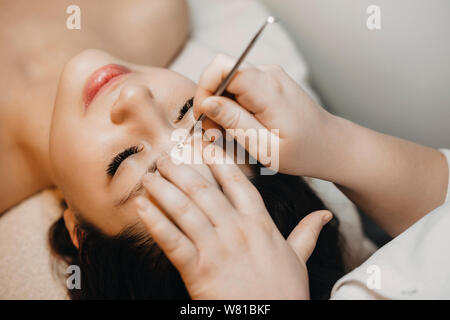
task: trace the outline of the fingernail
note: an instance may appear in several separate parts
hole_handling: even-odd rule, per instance
[[[205,109],[205,113],[212,118],[218,116],[218,115],[220,111],[220,103],[216,100],[213,98],[206,98],[202,104],[202,105]]]
[[[328,211],[322,218],[323,225],[326,225],[333,217],[332,213]]]
[[[143,151],[145,147],[144,144],[139,144],[138,147],[138,152],[139,152]]]

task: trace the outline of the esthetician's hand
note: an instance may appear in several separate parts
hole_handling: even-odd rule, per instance
[[[313,176],[325,166],[329,160],[324,155],[324,150],[330,147],[325,137],[331,134],[329,122],[333,121],[333,116],[327,112],[310,98],[304,90],[277,65],[268,65],[254,66],[244,63],[227,87],[227,91],[235,95],[236,101],[223,97],[211,96],[217,87],[234,65],[236,59],[223,55],[218,55],[214,61],[206,68],[200,79],[194,101],[194,114],[197,119],[202,112],[209,118],[225,129],[260,129],[269,131],[273,129],[279,129],[279,134],[272,135],[275,141],[279,142],[279,171],[285,173],[296,175],[309,175]],[[256,146],[244,146],[250,154],[266,166],[262,154],[265,150]],[[233,136],[238,140],[243,133],[238,131]]]
[[[182,164],[178,165],[166,157],[159,160],[156,166],[161,175],[149,174],[144,180],[145,188],[156,205],[143,196],[136,198],[139,214],[150,234],[178,270],[192,299],[309,299],[309,289],[306,262],[313,250],[322,227],[331,219],[332,215],[329,211],[317,211],[304,218],[292,232],[286,241],[279,232],[266,209],[260,194],[238,167],[234,164],[211,164],[210,168],[223,191],[212,184],[190,166]],[[221,148],[215,146],[217,154],[223,152]]]

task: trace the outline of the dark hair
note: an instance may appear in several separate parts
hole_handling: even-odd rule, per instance
[[[68,290],[71,299],[189,299],[188,293],[178,272],[148,234],[135,226],[125,228],[119,235],[112,237],[105,236],[98,228],[83,222],[77,228],[79,243],[79,250],[73,245],[62,218],[53,224],[49,232],[50,244],[54,254],[64,259],[66,263],[79,266],[81,271],[81,289]],[[261,194],[269,213],[285,239],[302,218],[313,211],[326,208],[322,202],[301,178],[278,173],[274,175],[259,175],[251,180]],[[310,294],[312,299],[328,299],[333,285],[345,272],[341,247],[341,240],[338,230],[338,221],[335,217],[322,229],[315,249],[307,263],[310,285]]]

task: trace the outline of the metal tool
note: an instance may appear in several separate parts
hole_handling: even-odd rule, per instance
[[[260,35],[267,25],[277,22],[277,19],[272,16],[269,16],[264,23],[257,32],[248,45],[226,77],[218,87],[213,95],[216,96],[222,96],[232,78],[238,70],[239,67],[249,52],[256,42]],[[207,117],[202,113],[194,123],[189,132],[177,146],[178,149],[181,149],[189,137],[193,135],[195,128]]]

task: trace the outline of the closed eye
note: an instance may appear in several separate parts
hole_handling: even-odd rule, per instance
[[[194,99],[193,97],[191,98],[185,102],[185,103],[181,108],[179,112],[179,114],[175,122],[176,123],[182,120],[187,112],[188,112],[191,107],[192,109],[193,103],[193,99]]]
[[[115,156],[109,164],[106,170],[107,175],[111,177],[113,177],[118,169],[121,163],[128,157],[141,151],[143,149],[139,146],[133,146],[126,149],[120,153]]]

